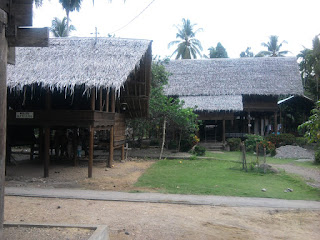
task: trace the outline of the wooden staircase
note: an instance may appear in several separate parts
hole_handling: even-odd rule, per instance
[[[222,142],[210,142],[206,141],[208,142],[200,142],[199,145],[204,147],[207,149],[205,150],[212,151],[220,151],[224,150],[224,146]]]

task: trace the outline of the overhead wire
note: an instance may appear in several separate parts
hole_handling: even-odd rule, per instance
[[[109,33],[109,34],[113,34],[120,31],[126,27],[130,24],[135,20],[150,7],[156,0],[152,0],[141,12],[132,19],[126,24],[118,29]]]

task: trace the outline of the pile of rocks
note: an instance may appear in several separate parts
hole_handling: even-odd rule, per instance
[[[286,146],[282,146],[276,149],[276,155],[273,157],[278,158],[289,158],[306,159],[314,159],[314,151],[306,149],[303,148],[299,146],[287,145]]]

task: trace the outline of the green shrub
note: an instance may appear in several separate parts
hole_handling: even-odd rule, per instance
[[[320,149],[315,152],[315,156],[314,163],[316,164],[320,164]]]
[[[159,146],[160,144],[159,139],[151,139],[150,142],[150,146]]]
[[[253,134],[247,134],[245,135],[246,139],[245,141],[246,151],[248,152],[252,152],[256,150],[256,144],[264,140],[264,138],[262,136]]]
[[[295,141],[298,146],[305,147],[303,146],[307,145],[307,139],[303,137],[297,137],[296,136]]]
[[[188,139],[182,139],[180,145],[180,151],[183,152],[188,152],[193,147],[193,143],[192,140]]]
[[[275,135],[271,135],[266,137],[266,141],[267,140],[273,143],[277,148],[281,146],[290,145],[294,144],[296,139],[295,140],[295,136],[292,134],[288,134],[282,133],[284,134]]]
[[[174,150],[178,148],[178,143],[176,141],[172,140],[171,140],[168,145],[168,149],[170,150]]]
[[[275,145],[271,142],[266,140],[263,140],[259,142],[259,155],[263,155],[264,154],[264,150],[262,149],[266,148],[266,154],[269,154],[269,152],[271,156],[274,156],[276,153],[276,149]]]
[[[240,146],[241,140],[240,138],[229,138],[226,140],[228,144],[230,147],[230,151],[238,151],[240,150]]]
[[[193,151],[193,155],[194,154],[197,156],[204,156],[206,151],[206,148],[202,146],[197,145],[197,147],[196,145]]]

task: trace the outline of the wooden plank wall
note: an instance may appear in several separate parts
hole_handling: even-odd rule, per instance
[[[126,139],[125,132],[126,127],[125,120],[125,115],[123,114],[116,114],[115,117],[114,134],[114,147],[120,146],[120,145],[124,144]]]

